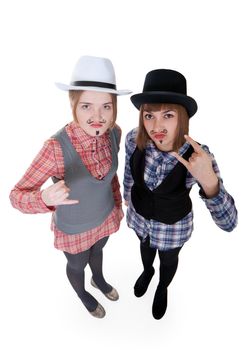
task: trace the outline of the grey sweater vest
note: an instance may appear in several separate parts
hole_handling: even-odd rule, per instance
[[[54,216],[56,227],[63,232],[67,234],[76,234],[81,233],[96,227],[103,223],[114,207],[114,201],[111,182],[117,170],[118,164],[117,154],[119,149],[119,136],[116,128],[110,131],[111,145],[112,163],[111,168],[107,175],[102,180],[98,180],[92,176],[83,163],[79,155],[73,146],[64,128],[52,136],[59,141],[63,152],[65,173],[64,176],[65,183],[70,189],[69,199],[75,199],[79,200],[79,204],[67,205],[61,205],[57,206]],[[53,178],[54,183],[60,179]]]

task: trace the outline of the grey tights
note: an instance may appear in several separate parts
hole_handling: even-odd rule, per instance
[[[84,270],[88,263],[91,269],[94,281],[103,293],[107,293],[111,291],[112,287],[104,279],[102,270],[103,254],[102,250],[106,243],[107,243],[108,237],[105,237],[93,245],[90,249],[80,253],[76,254],[72,254],[65,252],[64,253],[67,259],[67,263],[66,270],[67,276],[73,288],[85,306],[89,311],[94,311],[96,308],[98,303],[96,299],[89,293],[85,289],[85,274]]]

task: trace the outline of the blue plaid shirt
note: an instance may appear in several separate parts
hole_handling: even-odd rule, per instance
[[[150,240],[150,246],[163,251],[182,246],[190,237],[193,230],[193,211],[174,224],[169,225],[153,220],[147,220],[136,212],[131,201],[131,189],[133,184],[133,180],[130,169],[130,158],[136,147],[136,140],[137,129],[133,129],[127,134],[125,143],[126,151],[124,183],[124,199],[128,201],[127,218],[127,223],[129,227],[133,229],[143,241],[149,234]],[[199,194],[205,203],[215,223],[222,229],[229,232],[233,230],[237,224],[237,211],[233,199],[224,188],[217,164],[213,156],[206,145],[200,146],[211,156],[213,168],[219,180],[220,188],[218,195],[210,199],[205,198],[201,190]],[[144,179],[147,186],[150,190],[154,190],[159,185],[175,166],[178,162],[176,158],[166,152],[162,152],[155,146],[153,142],[149,142],[146,148],[146,153]],[[186,179],[186,187],[191,188],[196,182],[195,178],[188,171]],[[179,154],[183,155],[190,146],[187,142],[179,149]]]

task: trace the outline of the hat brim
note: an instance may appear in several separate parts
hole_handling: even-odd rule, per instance
[[[105,92],[118,95],[126,95],[132,93],[132,91],[128,90],[117,90],[99,87],[91,86],[79,86],[69,85],[61,83],[56,82],[55,85],[60,89],[64,91],[76,90],[77,91],[83,91],[87,90],[90,91]]]
[[[152,92],[147,92],[136,94],[132,96],[130,98],[132,102],[137,109],[141,109],[140,108],[142,104],[151,103],[170,103],[177,104],[181,105],[185,107],[188,113],[189,117],[192,117],[196,112],[198,107],[196,102],[192,97],[185,95],[177,93],[166,92],[160,91],[150,91]]]

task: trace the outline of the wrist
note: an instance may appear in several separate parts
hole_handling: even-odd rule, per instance
[[[216,196],[219,192],[220,187],[219,186],[219,181],[217,177],[216,178],[210,181],[206,184],[201,184],[201,186],[206,198],[212,198]]]
[[[39,191],[38,198],[39,204],[41,208],[45,211],[55,211],[56,207],[55,209],[55,206],[51,206],[46,204],[42,196],[43,191],[41,191],[40,193]]]

